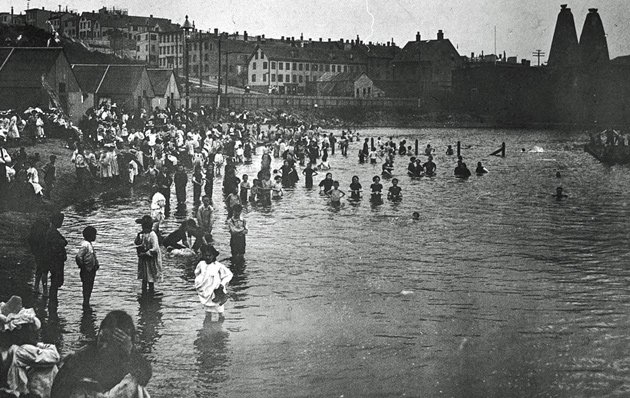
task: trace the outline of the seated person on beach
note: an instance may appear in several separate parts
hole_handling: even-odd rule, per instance
[[[132,319],[125,311],[112,311],[102,320],[96,343],[87,346],[66,357],[62,366],[53,383],[51,394],[51,398],[83,398],[99,396],[125,396],[118,395],[130,390],[135,392],[147,385],[152,375],[151,365],[134,347],[136,332]]]
[[[557,187],[556,190],[556,194],[552,195],[556,200],[560,201],[560,200],[568,198],[568,195],[564,194],[563,192],[563,188],[561,187]]]

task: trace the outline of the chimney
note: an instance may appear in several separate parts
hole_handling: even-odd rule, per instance
[[[300,41],[303,41],[303,33],[301,33],[300,37]]]
[[[153,14],[150,14],[150,18],[152,19],[153,18]]]
[[[390,47],[390,41],[389,41],[386,43],[387,47]]]
[[[355,43],[355,41],[353,40],[351,40],[351,44],[354,45]]]
[[[281,36],[281,41],[284,42],[285,38],[284,36]]]
[[[214,35],[217,36],[218,36],[219,30],[218,32],[218,28],[214,28]]]
[[[248,35],[247,31],[244,31],[244,41],[248,41]]]
[[[579,44],[581,55],[581,61],[583,66],[591,66],[596,64],[609,62],[609,55],[606,36],[600,16],[598,13],[596,8],[590,8],[586,18],[580,38]]]
[[[437,40],[442,40],[444,39],[444,35],[443,30],[438,30],[437,36]]]
[[[330,43],[331,42],[331,38],[328,38],[328,42]]]
[[[475,58],[475,53],[473,52],[471,52],[471,60]]]
[[[14,8],[15,7],[11,6],[11,14],[12,18],[14,14]]]
[[[421,40],[421,36],[419,32],[417,32],[416,37],[416,42],[420,42]]]
[[[359,44],[360,42],[360,38],[358,34],[356,40]]]
[[[259,35],[256,36],[256,41],[259,42],[261,41],[261,36]]]
[[[265,35],[264,34],[260,37],[264,40],[265,39]]]
[[[322,42],[322,38],[320,36],[319,41],[320,42]]]

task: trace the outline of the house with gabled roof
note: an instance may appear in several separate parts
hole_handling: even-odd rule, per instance
[[[15,109],[22,110],[29,107],[52,108],[61,108],[73,121],[77,121],[83,115],[85,110],[79,84],[65,55],[62,48],[20,47],[5,47],[0,49],[0,103],[0,109]]]
[[[442,31],[440,29],[435,40],[422,40],[419,31],[416,36],[416,40],[407,43],[392,61],[393,73],[393,80],[406,82],[415,89],[415,93],[419,96],[430,92],[443,91],[449,91],[452,87],[452,72],[463,65],[463,60],[449,39],[445,39]]]
[[[123,109],[132,110],[143,108],[150,109],[155,95],[148,73],[144,65],[122,64],[111,64],[107,65],[99,64],[74,64],[72,68],[86,96],[93,95],[93,106],[105,101],[110,101]]]
[[[310,46],[303,47],[299,45],[288,45],[280,43],[258,44],[249,59],[248,74],[248,85],[252,90],[274,92],[281,94],[303,94],[308,84],[314,82],[327,72],[340,73],[345,72],[356,73],[365,71],[367,63],[363,52],[352,49],[341,49],[335,46],[321,47]]]
[[[375,86],[371,78],[364,72],[344,72],[338,73],[330,72],[326,72],[310,85],[309,90],[311,94],[319,96],[352,97],[359,98],[367,98],[382,97],[384,93],[382,90]]]
[[[153,88],[155,96],[152,101],[152,108],[158,107],[163,109],[169,106],[179,106],[180,100],[180,92],[173,69],[166,69],[148,68],[147,72]]]

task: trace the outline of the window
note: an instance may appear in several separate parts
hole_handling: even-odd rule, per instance
[[[206,73],[209,72],[209,66],[207,63],[204,68],[204,70]]]
[[[306,63],[305,66],[306,71],[309,71],[310,65],[309,63]]]
[[[299,65],[299,70],[302,71],[303,69],[303,65],[301,62]]]
[[[336,66],[334,65],[331,66],[331,71],[334,72],[336,72]]]
[[[310,79],[309,80],[309,76],[306,76],[305,79],[306,83],[308,83]]]
[[[208,53],[204,54],[204,61],[208,61],[208,54],[206,54]]]
[[[284,76],[281,74],[279,74],[278,77],[278,82],[280,83],[284,82],[283,81]]]
[[[286,62],[285,65],[286,70],[290,70],[290,63]]]
[[[251,76],[251,82],[256,82],[256,75],[254,74],[252,75]]]
[[[298,76],[299,82],[299,83],[303,83],[303,76],[301,75]]]
[[[271,69],[276,69],[276,62],[272,61],[271,64]]]
[[[356,90],[356,97],[359,97],[360,96],[360,92],[358,87]]]
[[[252,65],[252,69],[255,70],[256,70],[256,65],[257,67],[256,62],[253,62]]]
[[[277,65],[279,65],[279,70],[283,70],[283,68],[284,64],[281,62]]]
[[[208,50],[209,48],[209,43],[207,42],[205,42],[204,45],[205,50]]]
[[[344,72],[347,72],[348,70],[348,66],[346,65],[344,65]]]
[[[263,74],[263,82],[267,82],[267,74]]]
[[[276,80],[276,76],[275,74],[271,74],[271,82],[275,82]]]
[[[313,64],[313,71],[317,71],[318,69],[318,64]]]
[[[255,59],[258,59],[258,52],[256,52],[255,55]]]
[[[297,75],[292,75],[293,79],[292,83],[293,81],[293,83],[297,83]]]
[[[367,89],[368,97],[371,93],[371,87],[368,87]]]
[[[293,70],[297,70],[297,63],[293,62],[292,64],[292,68]]]
[[[331,65],[327,64],[325,66],[325,71],[328,72],[330,71],[330,66]]]
[[[325,65],[321,64],[319,66],[319,71],[324,71],[324,66]]]
[[[288,84],[289,83],[291,82],[290,77],[289,73],[288,75],[287,73],[285,80]]]
[[[196,62],[197,61],[197,57],[194,53],[192,57],[192,62]]]
[[[268,67],[268,63],[267,62],[263,62],[263,68],[265,71]]]

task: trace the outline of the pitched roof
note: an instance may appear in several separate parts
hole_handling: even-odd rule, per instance
[[[174,74],[172,69],[146,69],[153,88],[155,94],[161,96],[165,95],[167,88],[171,78]]]
[[[453,46],[449,39],[444,39],[440,40],[414,41],[408,42],[394,59],[394,62],[408,62],[429,61],[439,59],[449,55],[450,54],[459,56],[458,52]]]
[[[1,62],[0,69],[0,85],[7,87],[8,83],[12,86],[27,87],[37,87],[41,86],[41,77],[47,74],[56,63],[59,56],[63,54],[63,48],[38,48],[18,47],[3,49],[0,53],[0,58]]]
[[[145,69],[144,65],[122,65],[110,65],[97,92],[101,95],[123,95],[133,93],[139,82]]]
[[[122,64],[96,64],[92,65],[86,64],[77,64],[73,66],[73,70],[82,89],[87,92],[96,93],[103,96],[110,95],[125,95],[133,93],[142,77],[145,67],[144,65]]]
[[[274,60],[321,63],[348,64],[361,64],[366,63],[364,52],[353,50],[343,50],[332,46],[328,48],[312,46],[301,47],[297,46],[293,46],[283,43],[276,43],[274,44],[260,44],[259,46],[269,59]]]
[[[349,81],[353,82],[357,80],[360,76],[364,74],[364,72],[342,72],[338,73],[332,72],[327,72],[320,76],[317,82],[338,82]]]
[[[107,69],[107,65],[97,65],[77,64],[72,66],[73,71],[82,90],[83,91],[89,93],[95,93]]]

